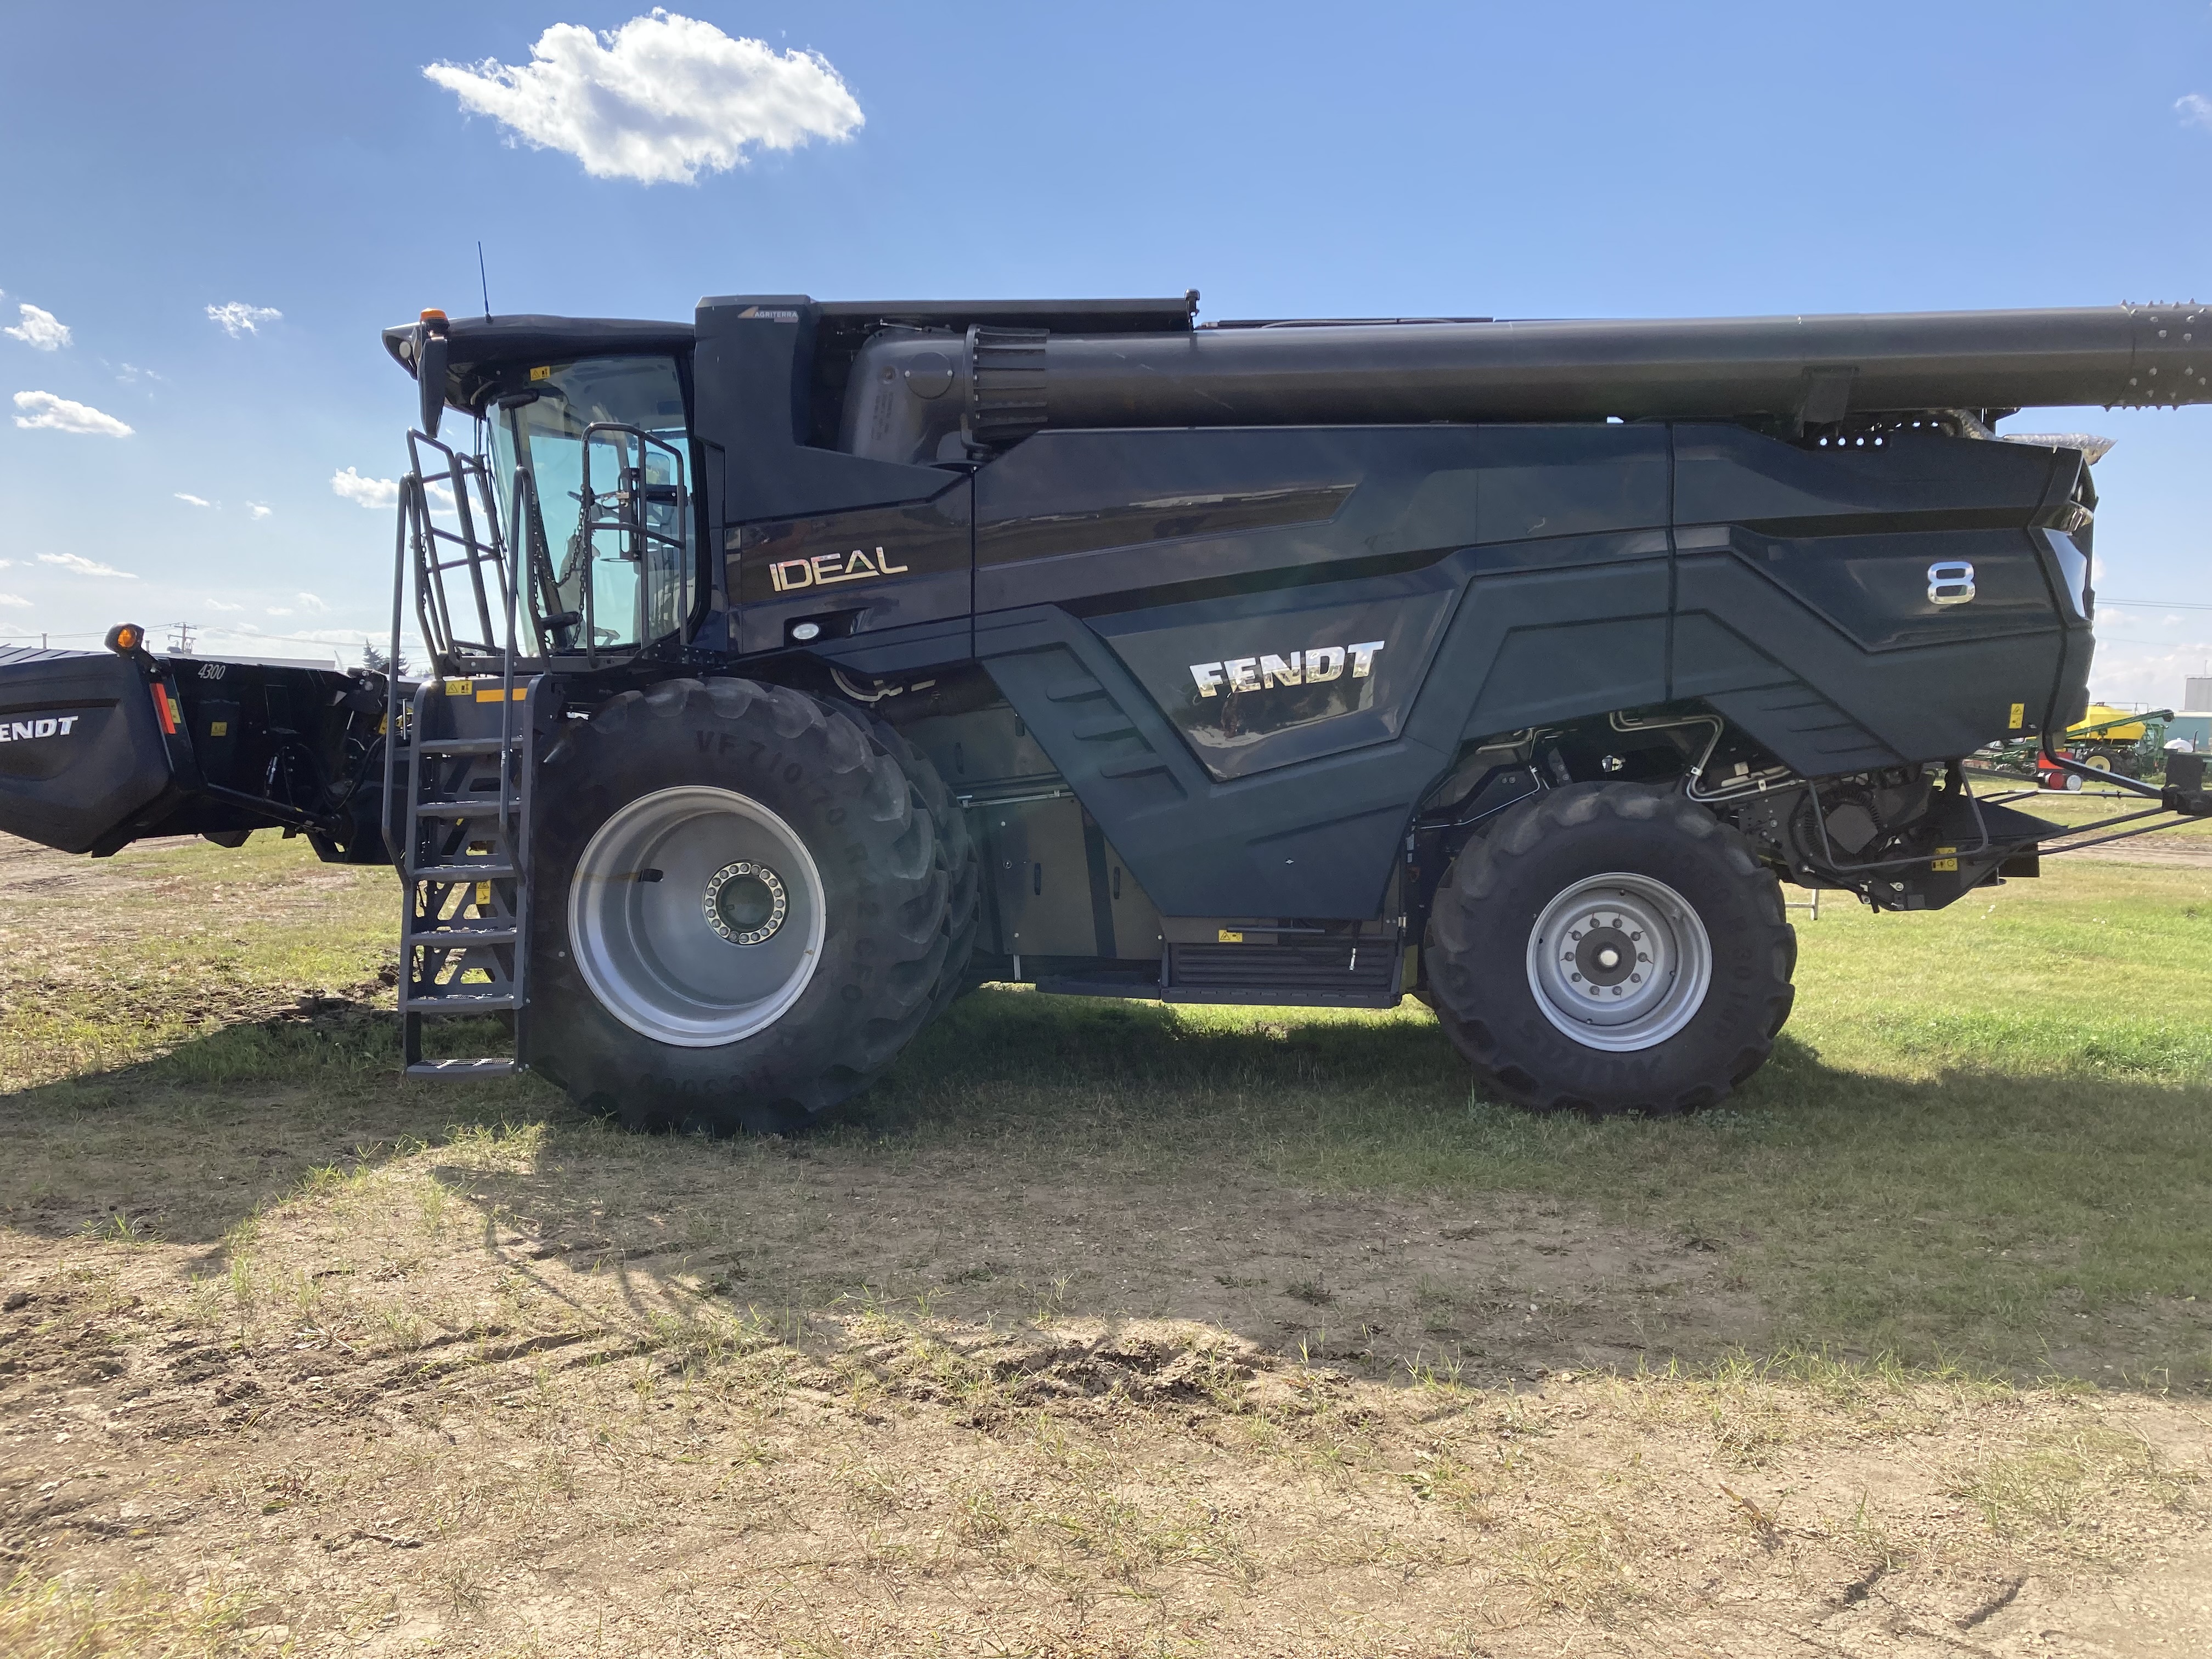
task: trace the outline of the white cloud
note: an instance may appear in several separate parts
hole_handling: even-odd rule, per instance
[[[331,476],[331,485],[335,494],[365,508],[388,509],[395,506],[398,498],[398,481],[365,477],[350,465]]]
[[[70,343],[71,331],[52,313],[35,305],[22,302],[18,308],[21,320],[19,325],[0,329],[0,332],[41,350],[52,351]]]
[[[268,607],[264,613],[272,617],[289,617],[295,614],[290,607]]]
[[[2202,94],[2187,94],[2176,101],[2174,107],[2185,124],[2212,129],[2212,100]]]
[[[57,566],[82,574],[134,580],[137,579],[134,573],[129,573],[75,554],[47,554],[38,555],[39,562]]]
[[[280,320],[283,313],[275,308],[258,307],[234,300],[224,304],[206,306],[206,314],[234,339],[257,331],[261,324]]]
[[[21,607],[27,607],[33,603],[28,599],[14,594],[0,593],[0,605]]]
[[[220,612],[239,612],[246,608],[240,605],[225,603],[210,597],[204,601],[209,609]]]
[[[271,515],[274,509],[265,504],[248,501],[246,506],[251,518],[258,520]]]
[[[317,614],[326,613],[330,608],[326,603],[311,592],[302,592],[295,594],[295,601],[301,606]]]
[[[456,94],[465,109],[492,117],[532,146],[556,149],[576,156],[593,177],[691,183],[701,169],[720,172],[744,163],[748,146],[787,151],[813,138],[844,139],[864,123],[863,112],[836,71],[818,52],[775,50],[759,40],[730,37],[711,24],[657,9],[605,33],[575,24],[553,24],[532,45],[531,63],[509,66],[492,58],[471,66],[439,62],[423,69],[426,77]]]
[[[132,434],[133,428],[122,421],[88,405],[43,391],[25,391],[14,393],[14,402],[21,413],[15,416],[16,427],[26,428],[47,428],[75,434],[126,437]]]
[[[206,499],[185,492],[174,492],[174,498],[181,501],[197,507],[204,508],[211,507],[214,504]]]

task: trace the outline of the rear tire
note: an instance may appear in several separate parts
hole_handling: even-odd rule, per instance
[[[1792,1005],[1796,944],[1776,878],[1759,865],[1743,837],[1675,792],[1634,785],[1579,784],[1557,790],[1509,811],[1486,836],[1464,848],[1437,894],[1424,953],[1439,1022],[1487,1090],[1531,1110],[1672,1115],[1714,1104],[1763,1065]]]
[[[851,716],[795,690],[739,680],[678,680],[614,696],[586,721],[568,723],[541,767],[533,825],[529,1062],[583,1105],[641,1130],[785,1132],[802,1126],[865,1088],[928,1018],[945,957],[948,878],[933,822],[897,761]]]

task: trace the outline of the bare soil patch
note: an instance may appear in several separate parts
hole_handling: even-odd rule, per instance
[[[865,1175],[808,1147],[640,1141],[589,1127],[514,1126],[325,1166],[216,1245],[131,1241],[129,1211],[102,1237],[10,1233],[0,1291],[0,1562],[20,1577],[0,1610],[0,1649],[58,1652],[68,1630],[188,1632],[210,1651],[823,1653],[1771,1654],[2041,1653],[2046,1631],[2107,1642],[2066,1652],[2160,1652],[2136,1607],[2165,1606],[2202,1543],[2197,1505],[2211,1443],[2197,1405],[1807,1363],[1669,1362],[1759,1327],[1752,1298],[1716,1284],[1712,1255],[1530,1199],[1437,1203],[1269,1191],[1246,1182],[1143,1192],[1108,1168],[1018,1182],[924,1158]]]
[[[1838,1237],[1656,1200],[1642,1220],[1594,1200],[1448,1178],[1332,1182],[1328,1148],[1278,1157],[1270,1118],[1218,1120],[1245,1139],[1194,1155],[1144,1103],[1163,1085],[1196,1105],[1240,1090],[1292,1112],[1364,1087],[1376,1113],[1452,1085],[1421,1059],[1360,1074],[1426,1033],[1258,1022],[1251,1034],[1027,1024],[1036,998],[965,1012],[959,1030],[1024,1052],[986,1061],[925,1051],[974,1101],[957,1132],[902,1128],[900,1104],[808,1140],[724,1144],[621,1136],[526,1084],[447,1091],[398,1083],[377,988],[392,900],[389,873],[326,870],[254,843],[242,865],[165,847],[94,865],[0,847],[0,1653],[852,1655],[2166,1655],[2212,1644],[2212,1564],[2202,1510],[2212,1440],[2200,1395],[1781,1352],[1772,1249],[1817,1258]],[[2047,1352],[2078,1377],[2203,1327],[2191,1284],[2081,1306],[2080,1341]],[[1816,1152],[1747,1118],[1699,1143],[1775,1178]],[[1931,1211],[1888,1214],[1877,1182],[1863,1198],[1908,1259],[1958,1249]],[[1457,1168],[1416,1115],[1387,1169]],[[1599,1159],[1611,1145],[1534,1128],[1518,1157]]]
[[[2064,1652],[2168,1652],[2134,1610],[2181,1593],[2161,1565],[2198,1549],[2190,1505],[2204,1470],[2202,1421],[2179,1406],[1856,1376],[1763,1376],[1749,1369],[1676,1377],[1559,1372],[1513,1390],[1365,1382],[1188,1319],[955,1318],[852,1297],[811,1310],[731,1306],[613,1255],[549,1272],[538,1242],[492,1225],[460,1288],[422,1253],[369,1266],[333,1256],[319,1228],[278,1229],[257,1257],[254,1311],[139,1295],[150,1250],[11,1282],[0,1392],[0,1555],[24,1575],[0,1622],[15,1652],[137,1608],[164,1636],[202,1627],[212,1650],[515,1652],[1435,1653],[2038,1653],[2049,1631],[2102,1641]],[[383,1176],[357,1197],[404,1214],[407,1184]]]

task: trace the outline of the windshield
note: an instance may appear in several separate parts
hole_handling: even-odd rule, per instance
[[[519,525],[517,540],[532,570],[528,590],[536,597],[551,651],[610,650],[632,649],[678,631],[688,608],[692,559],[685,461],[688,453],[681,385],[673,360],[663,356],[595,357],[531,369],[528,388],[499,399],[491,414],[501,497],[512,502],[517,478],[527,472],[539,516],[539,526]],[[587,483],[592,508],[588,526],[583,518]]]

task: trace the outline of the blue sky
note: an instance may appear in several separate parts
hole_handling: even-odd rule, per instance
[[[649,133],[629,147],[631,171],[695,171],[691,184],[601,175],[623,139],[619,118],[505,112],[583,153],[532,146],[426,65],[524,64],[553,25],[619,30],[640,4],[111,5],[90,0],[0,18],[0,325],[1,638],[78,643],[118,619],[197,623],[204,646],[305,655],[382,635],[388,611],[392,518],[333,490],[333,474],[395,477],[413,390],[375,338],[426,305],[475,313],[481,237],[494,310],[686,318],[701,293],[805,291],[822,297],[1204,294],[1204,314],[1683,315],[2086,304],[2212,296],[2212,3],[1623,6],[685,4],[681,14],[766,47],[765,103],[730,129],[834,135],[730,154]],[[2212,408],[2172,413],[2023,415],[2012,429],[2089,428],[2120,440],[2098,470],[2105,594],[2212,605]],[[2111,609],[2097,685],[2108,696],[2166,702],[2212,658],[2212,611]]]

